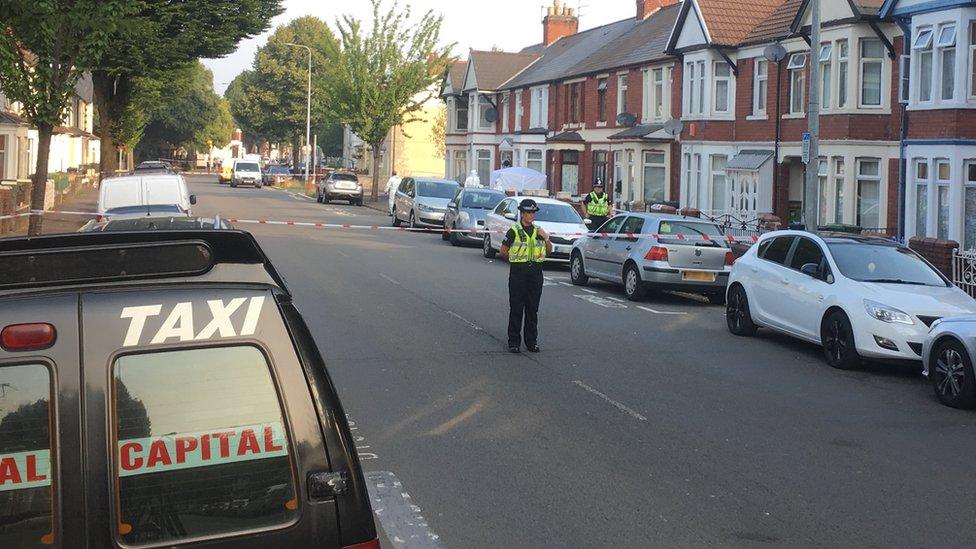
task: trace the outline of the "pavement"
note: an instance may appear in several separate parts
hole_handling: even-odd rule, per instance
[[[377,514],[394,547],[443,548],[517,547],[967,547],[975,541],[973,456],[976,452],[976,414],[941,407],[916,366],[870,364],[857,371],[837,371],[825,365],[820,348],[763,331],[751,340],[728,334],[722,309],[693,296],[661,293],[640,304],[626,301],[620,288],[599,282],[573,287],[566,267],[548,267],[540,315],[540,355],[506,353],[507,264],[483,258],[479,248],[454,248],[436,235],[393,231],[321,230],[288,226],[238,225],[253,232],[284,277],[318,343],[351,421],[374,500],[406,512]],[[281,190],[221,187],[213,177],[189,177],[197,215],[388,226],[391,218],[367,208],[320,204]],[[393,484],[397,493],[376,491]]]

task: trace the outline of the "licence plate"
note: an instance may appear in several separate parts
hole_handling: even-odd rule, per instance
[[[713,282],[716,280],[716,274],[711,272],[691,271],[684,271],[682,274],[682,279],[686,281]]]
[[[344,183],[340,183],[336,186],[340,189],[355,189],[355,185],[352,183],[346,183],[342,182]]]

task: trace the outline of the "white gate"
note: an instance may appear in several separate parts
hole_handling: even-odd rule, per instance
[[[953,255],[953,283],[976,299],[976,250],[966,251],[960,251],[956,250]]]

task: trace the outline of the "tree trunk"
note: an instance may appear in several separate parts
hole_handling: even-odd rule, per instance
[[[300,149],[300,142],[301,138],[299,133],[294,133],[292,139],[292,169],[293,173],[297,173],[300,161],[301,156]]]
[[[373,154],[372,177],[371,202],[377,202],[378,198],[379,179],[381,148],[381,143],[371,144]]]
[[[43,221],[43,217],[40,213],[44,210],[48,172],[48,168],[53,128],[52,124],[37,124],[39,137],[36,167],[31,191],[30,210],[36,214],[29,217],[28,236],[36,236],[41,234]]]
[[[100,160],[99,169],[102,179],[112,176],[119,167],[117,149],[112,136],[112,127],[115,123],[114,116],[114,89],[115,79],[103,71],[96,71],[92,73],[94,88],[94,101],[98,118],[97,133],[100,140]]]

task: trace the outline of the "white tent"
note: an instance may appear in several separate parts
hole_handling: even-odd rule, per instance
[[[490,187],[496,189],[504,191],[509,190],[520,192],[528,190],[543,190],[547,189],[547,177],[541,173],[531,169],[522,167],[514,167],[493,171],[490,175]]]

